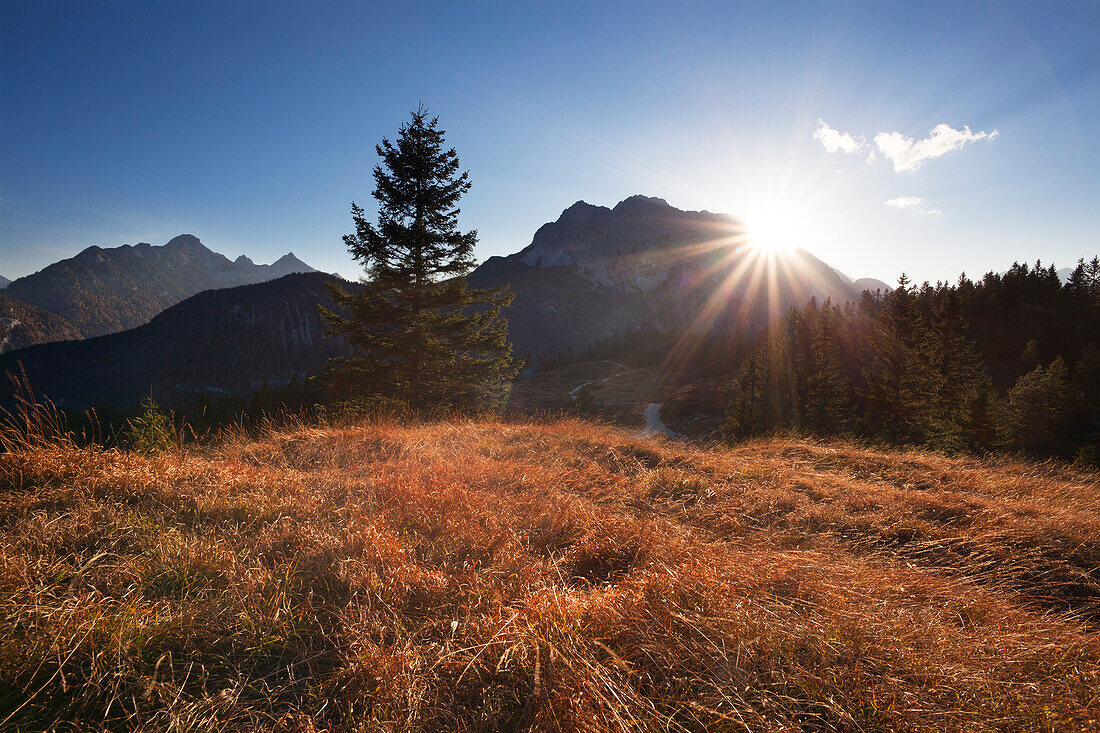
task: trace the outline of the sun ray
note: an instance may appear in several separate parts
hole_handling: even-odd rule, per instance
[[[717,326],[734,329],[736,333],[747,327],[755,331],[782,316],[785,308],[804,301],[816,294],[828,294],[835,286],[807,260],[807,253],[799,248],[807,241],[808,233],[791,207],[775,203],[759,208],[744,220],[733,220],[714,233],[718,236],[677,248],[671,256],[683,260],[695,260],[718,252],[709,262],[696,264],[694,277],[687,287],[685,298],[693,297],[692,288],[708,288],[706,295],[688,325],[663,359],[659,369],[657,388],[662,390],[680,369],[690,362],[707,342],[709,333]]]

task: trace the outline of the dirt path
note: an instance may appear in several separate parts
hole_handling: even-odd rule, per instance
[[[645,421],[645,425],[639,435],[648,436],[662,434],[669,437],[676,437],[676,434],[667,427],[660,419],[660,413],[663,403],[650,402],[645,408],[643,412],[643,417]]]
[[[609,376],[601,380],[589,381],[579,385],[569,392],[570,398],[575,401],[580,390],[586,386],[597,383],[604,383],[629,371],[629,368],[616,362],[604,360],[607,363],[616,366],[624,370]]]
[[[660,413],[663,403],[649,402],[643,411],[644,426],[638,435],[647,437],[660,434],[669,437],[677,437],[677,434],[670,430],[660,419]],[[608,360],[604,361],[623,370],[600,380],[593,380],[580,384],[569,392],[570,399],[577,401],[579,392],[585,387],[594,384],[603,384],[632,370],[624,365]]]

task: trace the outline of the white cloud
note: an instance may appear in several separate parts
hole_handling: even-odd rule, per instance
[[[900,208],[909,208],[917,206],[924,203],[924,199],[920,197],[910,196],[899,196],[885,201],[885,205]]]
[[[942,213],[939,209],[924,209],[925,200],[923,198],[914,196],[899,196],[885,201],[885,205],[900,209],[907,210],[914,214],[931,215],[938,215]]]
[[[860,151],[866,145],[861,138],[857,139],[848,133],[842,133],[831,127],[819,118],[812,139],[821,143],[828,153],[834,153],[839,151],[845,154],[853,154]]]
[[[983,131],[975,133],[967,126],[957,131],[944,122],[933,128],[927,138],[915,141],[897,132],[881,132],[874,136],[874,141],[882,155],[893,163],[895,172],[917,170],[924,160],[940,157],[950,151],[962,148],[965,144],[985,139],[993,141],[999,134],[997,130],[987,133]]]

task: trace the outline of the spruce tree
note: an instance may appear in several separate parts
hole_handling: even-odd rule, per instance
[[[927,407],[921,399],[927,379],[927,372],[922,356],[916,348],[922,337],[922,328],[911,282],[903,272],[898,281],[898,287],[886,296],[883,310],[872,318],[869,338],[870,362],[863,372],[865,387],[861,392],[865,408],[864,429],[872,434],[886,437],[898,443],[919,440],[922,436],[921,426],[927,422],[924,415]]]
[[[941,448],[979,448],[987,445],[992,436],[988,407],[992,386],[987,370],[977,350],[966,336],[966,323],[961,310],[961,304],[955,291],[945,288],[936,295],[940,301],[933,306],[933,319],[925,333],[921,346],[927,365],[925,391],[922,400],[928,407],[925,413],[927,420],[926,433],[931,442]]]
[[[1016,383],[1009,391],[1001,406],[1001,413],[998,427],[1007,447],[1038,454],[1051,450],[1060,437],[1065,418],[1069,393],[1069,382],[1068,371],[1060,355],[1046,369],[1041,365],[1018,379]]]
[[[850,397],[851,387],[838,341],[837,323],[840,319],[839,311],[827,302],[819,312],[811,334],[813,349],[816,354],[818,374],[815,378],[815,388],[820,390],[819,412],[810,428],[819,433],[841,433],[850,430],[852,406]]]
[[[731,402],[726,413],[726,421],[720,429],[728,441],[733,442],[764,432],[763,404],[766,386],[766,366],[763,345],[757,347],[744,361],[735,379],[735,387]]]
[[[353,401],[390,400],[419,409],[467,409],[502,400],[507,381],[516,375],[502,311],[512,300],[506,289],[470,290],[465,277],[474,266],[473,250],[478,232],[458,230],[459,200],[470,188],[468,172],[460,172],[456,150],[444,146],[445,131],[438,129],[438,120],[421,105],[400,129],[395,143],[385,138],[375,148],[382,161],[373,171],[378,212],[376,225],[368,221],[362,208],[352,203],[355,233],[343,237],[351,255],[365,267],[364,288],[350,295],[331,283],[329,293],[343,315],[321,308],[328,333],[344,337],[352,350],[348,357],[331,360],[325,375],[334,397]]]

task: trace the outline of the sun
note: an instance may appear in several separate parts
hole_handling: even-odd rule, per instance
[[[790,207],[775,205],[745,213],[746,237],[749,244],[766,252],[779,253],[790,252],[806,243],[807,233],[801,223],[799,214]]]

